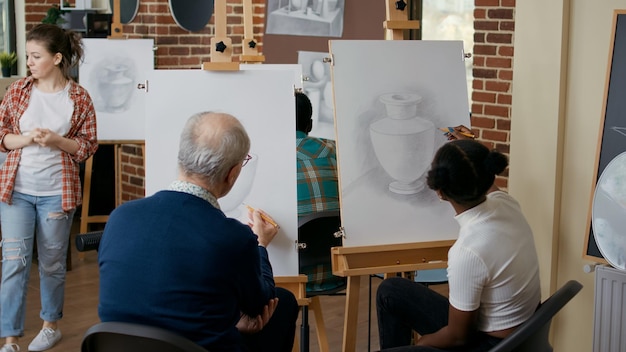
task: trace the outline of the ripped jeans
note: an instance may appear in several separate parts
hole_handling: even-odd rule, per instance
[[[61,319],[64,300],[67,250],[74,211],[64,212],[61,207],[61,196],[34,196],[13,192],[12,204],[0,203],[2,242],[2,273],[0,289],[0,337],[23,336],[24,330],[26,296],[33,253],[34,239],[37,241],[38,262],[40,281],[41,309],[40,316],[44,321],[54,322]]]

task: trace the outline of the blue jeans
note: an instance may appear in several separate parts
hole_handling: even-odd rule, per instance
[[[0,203],[2,242],[2,275],[0,289],[0,337],[23,336],[25,315],[25,306],[30,270],[32,261],[34,241],[37,241],[41,299],[41,319],[51,322],[61,320],[64,300],[67,249],[74,211],[64,212],[61,206],[61,195],[39,197],[13,192],[12,204]]]
[[[412,329],[421,335],[433,333],[448,325],[449,302],[447,298],[423,285],[404,278],[390,278],[383,281],[378,288],[376,299],[380,346],[383,350],[396,352],[407,351],[487,351],[502,340],[480,332],[471,345],[458,349],[444,350],[422,346],[410,346]]]

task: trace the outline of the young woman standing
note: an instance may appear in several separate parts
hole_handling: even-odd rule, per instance
[[[7,339],[0,352],[19,352],[18,338],[24,335],[25,303],[34,246],[36,240],[40,281],[42,329],[29,346],[29,351],[44,351],[55,345],[62,338],[56,322],[63,317],[63,310],[67,252],[73,216],[77,206],[81,204],[81,185],[79,175],[79,164],[97,151],[96,116],[92,101],[87,91],[70,78],[70,69],[78,64],[83,54],[80,35],[54,25],[41,24],[33,28],[26,36],[26,49],[28,76],[13,83],[9,88],[0,106],[0,151],[8,154],[0,172],[0,213],[2,237],[2,275],[0,287],[0,336]]]

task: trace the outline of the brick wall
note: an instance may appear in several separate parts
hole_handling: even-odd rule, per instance
[[[514,20],[515,0],[475,0],[475,25],[473,60],[473,90],[471,107],[472,115],[471,121],[474,131],[482,141],[508,155],[510,142],[510,118],[512,97],[513,61]],[[506,188],[508,181],[508,175],[506,174],[496,180],[499,187]]]
[[[511,100],[514,27],[515,0],[475,0],[475,29],[473,57],[474,66],[473,70],[472,123],[475,132],[481,140],[507,154],[509,150]],[[154,38],[157,49],[155,56],[157,69],[199,68],[201,63],[209,60],[209,42],[214,33],[213,18],[206,28],[198,32],[191,33],[177,26],[169,11],[168,0],[141,0],[136,18],[132,22],[124,26],[124,33],[130,38]],[[134,145],[125,145],[121,148],[122,192],[122,201],[143,197],[144,191],[144,173],[142,147]],[[227,35],[232,39],[235,61],[241,52],[241,37],[243,33],[243,9],[242,0],[227,0]],[[26,0],[26,16],[27,30],[40,21],[51,4],[58,4],[59,0]],[[254,33],[259,42],[259,50],[262,54],[262,34],[264,30],[265,0],[253,0],[254,22]],[[497,180],[498,186],[507,188],[507,174]]]

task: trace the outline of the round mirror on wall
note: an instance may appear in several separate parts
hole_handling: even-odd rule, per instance
[[[120,0],[120,22],[124,24],[131,23],[137,14],[139,6],[139,0]],[[113,12],[114,6],[114,0],[110,0],[110,7]]]
[[[193,32],[200,31],[205,27],[213,15],[214,7],[214,0],[169,0],[169,4],[170,10],[175,21],[181,28]]]
[[[614,267],[619,269],[626,270],[626,234],[623,230],[626,226],[626,151],[615,157],[606,167],[602,172],[595,189],[592,210],[592,223],[593,233],[602,256]]]

